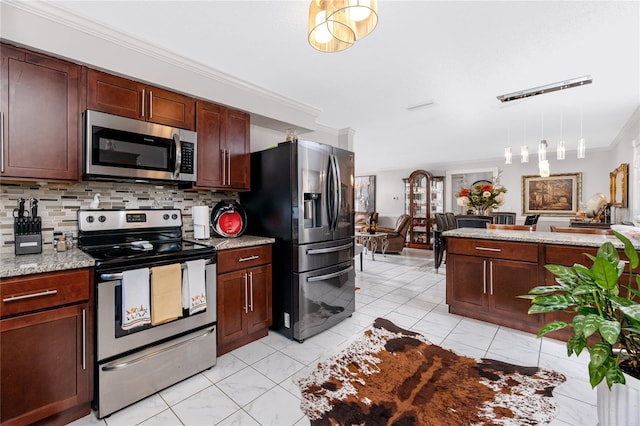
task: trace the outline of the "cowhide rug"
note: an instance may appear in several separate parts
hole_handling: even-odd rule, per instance
[[[549,423],[556,415],[556,405],[552,397],[553,388],[566,380],[562,374],[533,367],[524,367],[488,359],[479,362],[472,358],[455,354],[429,342],[422,335],[398,327],[388,320],[379,318],[363,334],[340,353],[320,363],[309,376],[295,379],[302,392],[301,407],[313,425],[537,425]]]

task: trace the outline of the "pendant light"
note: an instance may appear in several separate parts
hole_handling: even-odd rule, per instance
[[[521,151],[520,149],[521,155],[521,163],[528,163],[529,159],[529,156],[528,147],[526,144],[521,146]],[[525,120],[524,127],[524,140],[526,143],[526,122]]]
[[[583,136],[583,112],[581,107],[580,122],[580,138],[578,142],[577,151],[577,158],[580,159],[584,159],[586,155],[586,144],[585,140]]]
[[[566,146],[565,142],[563,138],[563,114],[561,113],[560,131],[561,135],[560,134],[560,139],[557,144],[556,157],[557,160],[564,160],[565,158],[565,152]]]
[[[349,27],[355,35],[355,40],[359,40],[371,33],[376,26],[378,21],[377,8],[377,0],[328,0],[326,8],[328,19],[343,25]],[[334,37],[341,39],[341,34],[334,33]]]
[[[355,32],[348,26],[335,20],[329,19],[329,14],[327,8],[331,1],[319,0],[313,0],[309,7],[308,32],[308,40],[312,47],[320,51],[329,53],[342,51],[352,46],[356,39]]]

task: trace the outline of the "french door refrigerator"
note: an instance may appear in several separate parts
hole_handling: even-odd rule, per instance
[[[283,142],[276,147],[251,154],[251,192],[240,194],[241,202],[247,213],[247,233],[276,238],[273,253],[273,329],[294,340],[302,341],[337,324],[355,311],[355,298],[353,185],[354,179],[354,156],[352,152],[316,142],[298,140],[293,142]]]

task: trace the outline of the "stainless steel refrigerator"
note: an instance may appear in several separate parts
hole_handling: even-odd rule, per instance
[[[240,194],[240,200],[247,213],[247,234],[274,237],[276,241],[273,250],[273,329],[292,339],[301,341],[337,324],[355,311],[354,231],[353,206],[354,156],[352,152],[316,142],[298,140],[293,142],[284,142],[273,148],[251,154],[251,192]]]

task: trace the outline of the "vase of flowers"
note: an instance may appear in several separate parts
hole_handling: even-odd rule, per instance
[[[488,183],[474,185],[468,188],[462,188],[457,194],[457,204],[461,206],[465,206],[468,210],[472,210],[476,215],[486,215],[490,213],[492,209],[496,208],[504,203],[504,195],[507,191],[505,188],[497,184]]]

